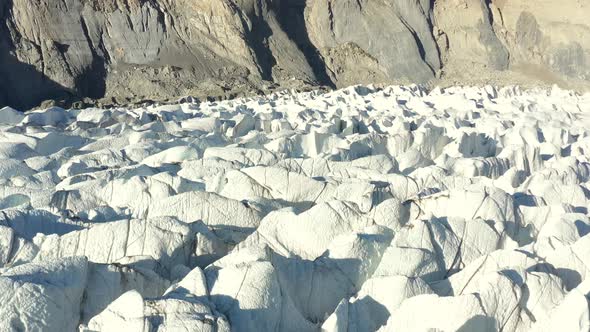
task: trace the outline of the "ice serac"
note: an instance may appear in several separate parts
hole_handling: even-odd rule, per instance
[[[87,256],[90,261],[97,263],[113,263],[127,256],[150,256],[157,260],[167,271],[171,271],[175,265],[189,265],[192,249],[195,245],[196,231],[194,224],[190,225],[183,223],[172,217],[159,217],[145,220],[132,219],[106,223],[87,229],[71,232],[62,236],[52,235],[47,236],[41,235],[36,236],[33,241],[38,248],[35,258],[36,261],[43,261],[55,257],[64,257],[82,255]]]
[[[502,328],[512,329],[518,319],[518,306],[523,291],[508,278],[499,274],[492,274],[477,287],[474,292],[453,297],[439,297],[435,295],[419,295],[404,301],[400,307],[392,313],[390,320],[380,331],[411,331],[432,329],[478,331],[495,331]],[[420,310],[428,310],[431,315],[422,315]]]
[[[387,323],[389,317],[406,299],[423,294],[429,294],[432,292],[425,282],[418,278],[408,278],[401,276],[394,276],[392,277],[378,277],[367,280],[356,296],[348,300],[342,300],[332,315],[322,324],[322,329],[326,331],[376,331]]]
[[[192,223],[197,221],[201,221],[211,229],[218,236],[225,241],[232,244],[237,244],[245,238],[258,227],[262,218],[262,213],[240,201],[220,196],[214,193],[193,191],[169,197],[153,204],[149,212],[150,216],[174,216],[187,223]]]
[[[46,261],[42,264],[31,263],[5,269],[0,276],[0,330],[48,330],[73,331],[77,329],[80,318],[80,309],[88,271],[87,259],[83,257],[70,257]]]
[[[90,320],[89,324],[81,326],[80,331],[101,331],[125,329],[127,331],[163,330],[186,331],[217,331],[230,332],[230,326],[226,318],[215,310],[210,299],[203,272],[197,268],[186,275],[184,279],[173,285],[160,297],[144,298],[141,294],[134,290],[125,293],[115,300],[102,312]]]

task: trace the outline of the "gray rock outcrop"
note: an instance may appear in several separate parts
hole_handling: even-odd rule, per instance
[[[4,0],[0,5],[0,106],[9,105],[19,109],[34,107],[46,99],[113,98],[117,101],[151,99],[159,100],[184,96],[221,96],[250,91],[264,91],[277,86],[289,88],[320,85],[341,87],[359,83],[412,82],[442,82],[452,80],[463,83],[484,82],[499,75],[505,83],[513,83],[511,73],[516,72],[535,81],[554,83],[562,81],[587,83],[590,76],[590,25],[585,18],[590,5],[573,0],[536,2],[496,0],[217,0],[196,1],[190,0]]]

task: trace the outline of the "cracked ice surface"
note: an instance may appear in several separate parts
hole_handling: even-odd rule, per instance
[[[517,87],[452,88],[427,91],[415,86],[382,88],[357,86],[324,94],[283,92],[264,97],[128,109],[43,110],[23,114],[7,107],[0,111],[0,331],[383,331],[589,331],[590,323],[590,221],[590,97],[556,89],[522,91]]]

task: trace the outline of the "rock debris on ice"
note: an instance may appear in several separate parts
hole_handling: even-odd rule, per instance
[[[590,96],[559,90],[522,90],[517,87],[456,88],[425,90],[416,86],[379,88],[358,86],[327,93],[277,93],[266,97],[126,109],[46,109],[23,114],[11,108],[0,109],[0,331],[37,331],[376,331],[588,331],[590,324],[590,167]]]

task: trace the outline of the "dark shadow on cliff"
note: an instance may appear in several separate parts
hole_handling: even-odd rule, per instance
[[[272,70],[276,64],[276,60],[270,50],[268,43],[268,38],[273,34],[272,30],[264,18],[261,12],[258,13],[254,13],[249,18],[252,24],[251,30],[248,30],[248,25],[245,19],[241,16],[242,23],[247,33],[246,38],[255,55],[260,73],[262,79],[270,81],[273,81]],[[257,8],[261,11],[263,7],[261,1],[267,1],[265,0],[258,0]]]
[[[276,14],[277,19],[281,27],[291,40],[295,43],[306,58],[313,71],[316,78],[320,84],[335,88],[335,86],[327,72],[325,63],[318,50],[313,44],[309,38],[309,33],[308,33],[304,15],[307,4],[307,0],[273,0],[272,7]]]
[[[83,71],[83,73],[76,78],[75,83],[76,88],[79,94],[83,96],[98,99],[104,97],[106,93],[107,60],[102,56],[98,54],[95,48],[103,50],[105,55],[108,54],[104,50],[105,48],[101,40],[98,45],[93,45],[92,39],[90,36],[87,24],[84,18],[81,18],[82,29],[85,37],[88,42],[93,58],[91,65]]]
[[[0,107],[9,106],[22,111],[32,108],[38,105],[43,101],[49,99],[61,99],[68,100],[75,96],[73,92],[58,83],[53,81],[37,70],[34,66],[23,63],[19,61],[4,48],[0,45]]]
[[[33,66],[19,61],[13,53],[15,49],[11,39],[11,35],[9,27],[9,17],[13,4],[12,0],[4,0],[0,5],[0,107],[6,106],[10,106],[20,110],[28,109],[37,105],[50,96],[54,98],[69,98],[73,94],[68,89],[53,81],[40,72]]]
[[[103,61],[95,56],[93,62],[89,68],[76,79],[77,92],[64,86],[48,77],[35,66],[21,61],[15,55],[16,48],[13,41],[21,36],[14,36],[15,28],[8,28],[13,24],[10,20],[11,11],[13,4],[12,0],[2,0],[0,4],[0,107],[9,106],[22,111],[38,106],[43,101],[49,99],[62,100],[69,102],[80,96],[86,96],[96,98],[103,97],[105,90],[105,84],[104,80],[106,73]],[[67,45],[60,45],[62,50],[67,51]]]

